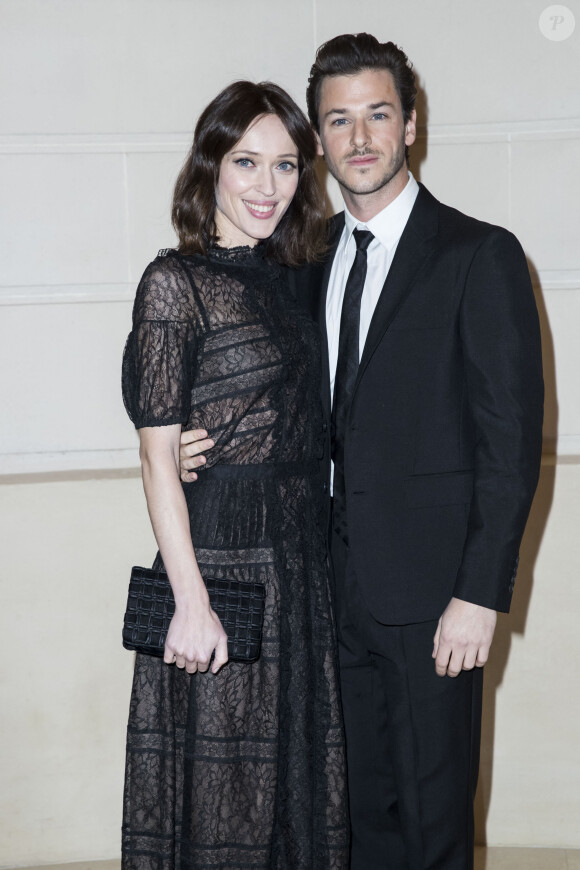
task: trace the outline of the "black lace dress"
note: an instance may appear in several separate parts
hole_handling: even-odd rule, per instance
[[[278,267],[267,262],[256,248],[214,249],[205,257],[164,252],[148,267],[139,285],[123,368],[123,394],[129,414],[137,427],[182,423],[185,428],[206,428],[216,442],[197,483],[184,485],[194,546],[202,574],[258,580],[267,588],[262,655],[255,664],[228,663],[218,675],[186,673],[155,658],[137,655],[128,729],[123,831],[123,870],[181,870],[186,868],[290,870],[345,870],[348,864],[344,750],[339,707],[336,655],[320,513],[322,487],[317,466],[322,425],[319,403],[319,351],[315,325],[292,301]]]

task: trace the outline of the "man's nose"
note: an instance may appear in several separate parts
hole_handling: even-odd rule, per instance
[[[370,133],[367,125],[365,119],[358,119],[354,121],[352,128],[351,140],[353,147],[361,148],[370,143],[371,139]]]

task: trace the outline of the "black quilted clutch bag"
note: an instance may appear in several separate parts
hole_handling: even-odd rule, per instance
[[[173,593],[166,573],[140,567],[132,567],[128,597],[123,629],[123,646],[127,649],[159,657],[163,656],[166,635],[175,609]],[[204,581],[207,588],[212,608],[218,616],[228,636],[228,655],[230,661],[253,662],[259,658],[261,645],[265,598],[264,584],[228,579],[205,577]]]

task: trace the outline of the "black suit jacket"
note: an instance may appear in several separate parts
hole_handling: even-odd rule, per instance
[[[371,612],[382,623],[401,624],[439,618],[452,596],[505,612],[509,609],[517,565],[519,547],[539,474],[543,399],[539,322],[525,257],[516,237],[504,229],[475,220],[441,204],[422,185],[377,305],[363,351],[345,435],[345,477],[350,569],[354,571]],[[327,263],[304,272],[301,290],[321,328],[323,347],[323,400],[329,433],[330,401],[325,309],[326,295],[334,253],[344,225],[343,213],[331,220],[331,248]]]

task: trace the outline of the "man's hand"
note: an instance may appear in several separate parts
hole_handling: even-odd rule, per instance
[[[487,661],[497,619],[497,611],[456,598],[452,598],[440,619],[434,638],[433,658],[435,659],[435,668],[438,675],[456,677],[463,670],[470,670],[476,667],[482,667]]]
[[[186,483],[192,482],[197,480],[197,475],[194,470],[205,464],[206,459],[202,452],[210,449],[215,446],[213,440],[208,438],[208,434],[205,430],[199,429],[182,431],[180,438],[180,476],[182,481]]]

